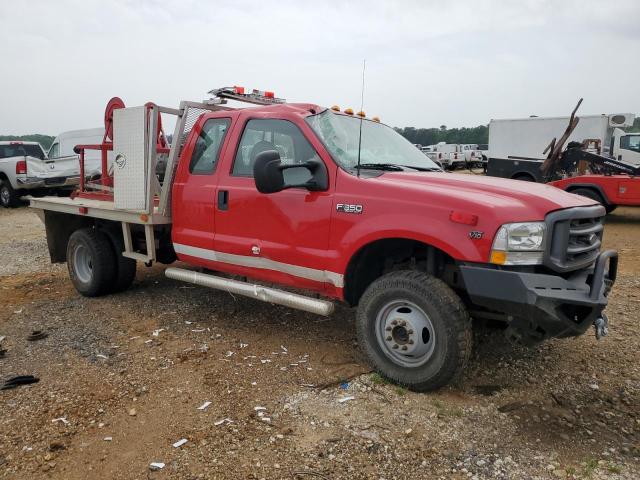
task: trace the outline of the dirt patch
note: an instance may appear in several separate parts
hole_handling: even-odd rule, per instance
[[[38,218],[26,209],[0,210],[0,259],[0,336],[7,353],[0,361],[0,379],[31,373],[41,382],[0,393],[0,478],[55,479],[333,478],[637,478],[640,474],[640,379],[637,326],[640,297],[639,257],[640,209],[620,209],[608,217],[604,243],[621,252],[621,270],[608,310],[612,334],[598,343],[591,333],[576,339],[551,341],[531,350],[506,343],[498,330],[477,324],[472,362],[457,385],[431,394],[416,394],[385,383],[359,360],[352,309],[340,308],[328,319],[167,280],[162,267],[140,268],[133,288],[121,294],[95,299],[82,298],[72,289],[64,266],[49,266],[43,227]],[[44,330],[49,336],[33,343],[26,339],[33,330]],[[163,470],[149,471],[150,462],[164,462]],[[180,447],[171,446],[182,438],[188,441]]]

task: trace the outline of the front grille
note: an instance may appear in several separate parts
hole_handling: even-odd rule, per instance
[[[550,234],[545,255],[545,264],[550,268],[562,272],[580,269],[591,265],[598,257],[602,243],[605,209],[601,206],[594,206],[590,207],[577,207],[553,212],[546,217],[547,230]]]

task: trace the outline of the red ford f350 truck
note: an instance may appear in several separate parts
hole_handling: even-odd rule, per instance
[[[165,269],[168,277],[329,316],[336,300],[357,307],[357,330],[361,346],[372,365],[386,377],[416,390],[431,390],[447,384],[463,369],[471,350],[471,319],[483,317],[505,321],[507,336],[529,345],[549,338],[578,336],[594,325],[597,337],[606,334],[607,322],[604,311],[617,268],[617,252],[601,250],[605,209],[594,201],[548,186],[501,179],[445,173],[391,128],[362,114],[309,104],[288,104],[268,92],[245,93],[238,87],[213,90],[211,101],[182,103],[177,110],[152,104],[127,109],[117,97],[107,107],[104,141],[98,145],[77,145],[81,160],[86,149],[100,150],[105,160],[101,179],[82,182],[72,198],[47,197],[30,199],[45,223],[52,262],[67,262],[71,280],[81,295],[96,296],[123,290],[133,282],[137,260],[145,263],[183,261],[182,266]],[[164,134],[161,115],[178,117],[170,144]],[[159,154],[168,159],[162,184],[154,172]],[[254,103],[255,107],[231,109],[228,99]],[[105,155],[112,150],[113,166],[108,169]]]

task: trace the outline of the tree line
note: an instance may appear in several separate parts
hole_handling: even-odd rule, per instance
[[[425,146],[432,145],[442,142],[456,144],[484,144],[488,143],[488,125],[482,125],[475,127],[447,128],[446,125],[442,125],[438,128],[395,127],[394,129],[412,143]],[[35,141],[40,143],[45,150],[49,149],[55,137],[42,134],[32,134],[19,136],[5,135],[0,135],[0,141],[16,140],[20,141]],[[636,117],[633,126],[625,129],[628,132],[640,131],[640,117]]]
[[[453,144],[484,144],[488,143],[488,125],[481,125],[476,127],[448,128],[444,124],[437,128],[424,128],[406,127],[400,128],[396,127],[395,130],[406,138],[412,143],[425,146],[432,145],[442,142]]]
[[[0,141],[25,141],[39,142],[44,150],[48,150],[53,142],[55,137],[47,135],[39,134],[31,134],[27,135],[23,135],[19,136],[11,135],[0,135]]]

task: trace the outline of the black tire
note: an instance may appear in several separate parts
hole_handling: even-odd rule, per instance
[[[5,208],[14,208],[20,205],[20,199],[16,191],[12,187],[8,180],[2,180],[0,183],[0,204]]]
[[[137,263],[134,259],[126,258],[122,254],[125,248],[122,233],[114,230],[105,230],[105,232],[109,238],[116,261],[116,275],[111,291],[115,293],[124,291],[128,289],[134,281],[136,273]]]
[[[67,248],[67,264],[71,281],[78,292],[84,296],[91,297],[100,296],[111,292],[116,278],[116,268],[117,262],[113,248],[106,234],[90,227],[77,230],[70,236]]]
[[[460,298],[442,281],[423,272],[406,270],[388,273],[375,281],[368,287],[360,300],[357,313],[357,329],[360,345],[371,365],[386,378],[416,391],[426,391],[438,389],[454,380],[464,367],[471,354],[472,340],[471,321]],[[431,353],[424,357],[423,363],[415,366],[401,365],[393,356],[402,356],[400,350],[393,350],[394,339],[388,344],[397,327],[393,327],[393,332],[388,332],[390,327],[380,327],[386,322],[380,318],[388,318],[405,309],[412,313],[415,308],[428,318],[432,332],[425,337],[424,327],[420,333],[420,337],[414,334],[412,338],[416,338],[418,343],[423,340],[425,346],[432,341]],[[392,314],[384,316],[387,306],[395,304],[406,305],[395,309]],[[415,344],[411,339],[405,343]],[[409,330],[405,333],[413,334],[413,330]],[[404,359],[414,359],[405,355]],[[423,348],[419,345],[410,348]],[[409,326],[413,326],[410,319]]]

